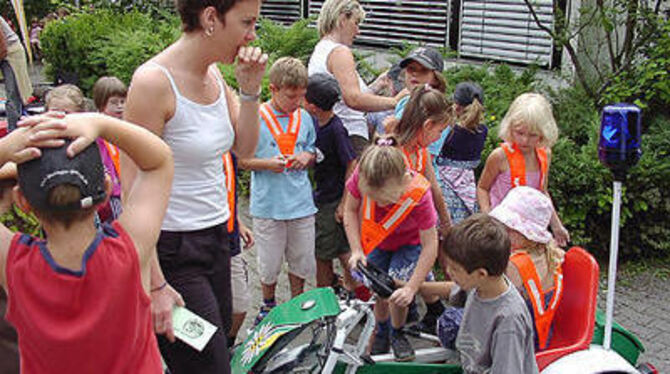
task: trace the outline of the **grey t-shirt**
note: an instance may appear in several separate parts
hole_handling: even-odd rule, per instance
[[[483,299],[476,295],[476,289],[469,292],[464,311],[463,318],[456,341],[456,348],[460,354],[462,366],[465,373],[489,374],[500,374],[517,373],[530,374],[539,372],[535,359],[533,337],[533,329],[530,316],[523,299],[513,285],[505,278],[508,284],[508,290],[494,299]]]
[[[4,18],[0,16],[0,30],[4,36],[8,46],[13,44],[20,41],[19,40],[18,35],[14,32]]]

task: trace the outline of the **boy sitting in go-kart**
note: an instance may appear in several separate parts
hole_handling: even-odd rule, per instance
[[[425,282],[420,289],[422,293],[438,295],[448,298],[460,289],[468,293],[462,315],[452,309],[447,311],[439,323],[448,325],[450,313],[453,313],[452,329],[446,328],[438,329],[438,334],[442,343],[452,349],[450,335],[456,332],[455,348],[459,353],[464,373],[539,373],[535,359],[532,321],[523,299],[517,290],[505,275],[511,251],[511,243],[505,228],[500,222],[484,214],[475,214],[452,228],[446,237],[441,248],[446,258],[445,270],[450,276],[453,282]]]

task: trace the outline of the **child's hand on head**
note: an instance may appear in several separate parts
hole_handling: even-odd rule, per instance
[[[6,157],[5,161],[12,161],[17,164],[26,162],[41,156],[40,148],[59,147],[64,144],[61,133],[65,129],[65,124],[60,120],[51,119],[40,121],[34,120],[33,117],[23,118],[19,123],[19,128],[13,131],[3,138],[1,143]]]
[[[34,140],[41,141],[58,138],[68,138],[73,140],[68,149],[68,155],[72,157],[84,149],[99,137],[100,133],[99,127],[94,125],[96,118],[100,115],[93,113],[77,113],[61,116],[56,113],[51,112],[44,115],[29,117],[20,122],[19,126],[33,127],[39,130],[33,137]],[[44,126],[44,130],[39,128]]]

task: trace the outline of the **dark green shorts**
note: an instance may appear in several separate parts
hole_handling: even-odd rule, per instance
[[[316,237],[315,250],[316,258],[320,260],[332,260],[336,258],[340,255],[349,252],[348,242],[342,224],[335,222],[335,212],[339,201],[335,201],[331,203],[317,204],[318,211],[316,214]]]

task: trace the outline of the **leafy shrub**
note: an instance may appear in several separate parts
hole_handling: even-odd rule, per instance
[[[103,75],[118,74],[127,84],[130,73],[141,63],[171,42],[177,34],[170,29],[175,27],[175,21],[154,19],[150,15],[134,11],[120,14],[107,9],[90,12],[76,13],[62,19],[49,22],[41,35],[42,48],[46,62],[46,75],[55,81],[59,76],[75,74],[77,80],[76,84],[87,94],[97,79]]]

